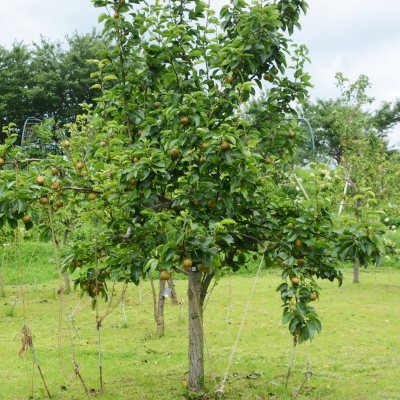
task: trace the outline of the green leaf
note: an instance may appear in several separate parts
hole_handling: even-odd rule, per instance
[[[293,318],[290,322],[289,327],[289,331],[292,332],[293,332],[293,331],[298,323],[299,323],[299,319],[297,318]]]
[[[76,269],[76,266],[69,266],[69,273],[72,274],[73,274]]]
[[[308,332],[311,339],[314,335],[315,335],[316,331],[317,330],[315,325],[311,320],[307,320],[307,324]]]
[[[211,267],[212,261],[212,254],[208,253],[204,253],[203,256],[203,263],[205,268],[209,267],[210,265]]]
[[[200,116],[198,114],[194,114],[193,117],[194,121],[195,119],[196,127],[200,125]]]
[[[69,267],[69,266],[70,265],[66,264],[62,266],[60,270],[60,273],[63,274],[66,272]]]
[[[109,75],[105,77],[104,76],[103,81],[107,82],[105,81],[107,81],[119,79],[114,75]]]
[[[16,229],[18,225],[17,221],[15,219],[11,218],[8,218],[7,216],[7,220],[9,225],[11,229]]]
[[[98,18],[98,23],[100,23],[109,16],[105,13],[101,13]]]
[[[135,284],[137,287],[140,283],[140,278],[142,271],[142,269],[140,265],[132,265],[131,268],[131,278],[132,280]]]
[[[315,318],[313,318],[311,319],[316,326],[316,328],[319,334],[321,332],[322,328],[321,321],[320,323],[319,319]]]
[[[234,242],[234,241],[231,235],[226,233],[218,233],[218,236],[216,236],[221,238],[229,245]]]
[[[33,222],[28,222],[30,223],[25,224],[25,229],[28,231],[34,227],[34,226]],[[2,220],[0,220],[0,230],[2,226],[1,225]]]
[[[192,50],[189,54],[190,57],[198,57],[202,55],[202,51],[197,49],[196,50]]]
[[[183,230],[176,232],[175,241],[175,245],[178,245],[181,241],[183,238],[185,234],[185,231]]]
[[[247,146],[250,148],[253,148],[257,146],[258,142],[258,140],[256,139],[252,139],[247,142]]]
[[[223,225],[226,224],[236,224],[236,221],[232,220],[232,219],[227,218],[223,220],[219,223]]]
[[[284,325],[291,321],[294,317],[293,313],[291,312],[287,312],[283,315],[282,320],[282,325]]]
[[[165,259],[167,261],[176,253],[176,249],[174,248],[169,248],[167,251]]]
[[[300,315],[305,316],[306,316],[307,312],[307,308],[305,304],[298,302],[296,304],[296,308]]]
[[[177,93],[173,93],[171,96],[171,101],[173,105],[178,105],[180,101],[180,99],[182,95]]]

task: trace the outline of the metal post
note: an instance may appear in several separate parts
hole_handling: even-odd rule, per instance
[[[313,375],[313,374],[310,370],[306,371],[304,380],[303,381],[298,391],[293,399],[294,400],[296,399],[301,390],[307,379],[311,378]]]
[[[30,347],[39,371],[41,376],[49,398],[51,399],[51,396],[46,383],[42,372],[36,356],[34,350],[33,346],[30,342],[29,345]]]
[[[184,300],[181,300],[180,304],[181,306],[181,318],[183,321],[183,306]]]
[[[37,278],[35,278],[34,281],[34,292],[35,290],[36,285],[37,281]]]
[[[12,314],[18,300],[18,299],[17,297],[12,308],[11,313]]]
[[[227,326],[230,311],[232,307],[233,306],[229,305],[227,316],[226,320],[226,324]]]
[[[124,305],[124,301],[122,299],[121,306],[122,306],[125,319],[127,327],[128,327],[128,323],[127,319]]]
[[[70,315],[69,319],[71,323],[72,323],[75,330],[77,334],[79,339],[81,339],[81,338],[76,327],[74,323],[73,317],[71,316]]]
[[[141,285],[139,288],[140,292],[140,304],[142,300],[142,298],[141,293],[142,289]]]
[[[101,357],[101,353],[100,338],[99,324],[97,321],[96,327],[97,325],[98,339],[98,345],[99,357],[99,361],[100,379],[101,388],[100,393],[102,394],[104,393],[103,388],[102,371]]]
[[[315,156],[315,144],[313,131],[311,126],[309,122],[306,118],[298,118],[297,121],[302,121],[306,122],[307,125],[309,129],[311,138],[312,146],[313,156]]]
[[[297,336],[295,335],[293,339],[294,345],[293,343],[293,347],[292,354],[288,371],[287,378],[285,386],[285,390],[287,387],[288,381],[290,376],[291,368],[294,356],[295,348],[297,344]]]

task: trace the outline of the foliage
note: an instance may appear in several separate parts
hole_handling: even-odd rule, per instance
[[[395,242],[387,238],[384,238],[383,241],[385,248],[385,250],[386,254],[393,255],[397,255],[400,253],[400,249],[398,248],[397,247]]]
[[[74,121],[76,116],[80,111],[79,103],[90,103],[99,95],[99,91],[91,88],[95,80],[89,76],[94,71],[94,67],[85,61],[94,57],[99,50],[108,50],[110,43],[93,30],[90,34],[80,35],[76,32],[71,36],[65,38],[69,47],[65,50],[60,42],[53,43],[44,38],[41,39],[41,43],[30,46],[16,42],[12,46],[10,51],[0,45],[0,134],[3,127],[12,122],[16,124],[20,135],[27,117],[32,117],[38,114],[49,117],[54,116],[57,122],[63,124]]]

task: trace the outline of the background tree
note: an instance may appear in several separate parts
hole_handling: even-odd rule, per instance
[[[14,42],[10,51],[0,45],[0,127],[2,135],[3,128],[13,121],[21,130],[27,116],[34,115],[32,108],[31,100],[28,95],[28,90],[34,86],[33,72],[31,63],[32,57],[32,51],[29,46],[18,42]],[[1,139],[2,144],[4,139]]]
[[[362,226],[366,233],[371,228],[384,230],[384,226],[379,220],[379,213],[383,211],[381,206],[390,203],[399,193],[399,169],[397,159],[389,160],[386,143],[382,138],[382,131],[375,130],[370,113],[361,111],[364,105],[371,103],[373,99],[368,97],[365,92],[369,85],[367,79],[363,76],[352,85],[338,73],[338,84],[341,88],[342,96],[338,101],[341,108],[341,113],[337,109],[333,111],[334,121],[331,126],[333,132],[340,133],[336,135],[338,142],[337,146],[341,157],[339,166],[334,173],[336,180],[331,188],[340,200],[339,216],[344,210],[341,220],[341,224],[352,225],[354,230],[358,226]],[[359,283],[359,258],[355,257],[353,263],[353,283]],[[362,257],[361,264],[367,266],[369,261]],[[342,252],[350,251],[344,246]],[[380,250],[378,250],[378,257],[381,257]],[[384,165],[385,173],[381,172]]]
[[[387,144],[387,136],[390,131],[400,120],[400,104],[398,100],[392,103],[386,102],[373,111],[369,111],[366,107],[374,101],[374,99],[366,95],[366,90],[371,86],[367,77],[363,75],[355,82],[352,91],[351,98],[345,96],[345,86],[349,81],[340,73],[336,74],[337,86],[342,90],[342,95],[336,99],[316,99],[315,103],[308,99],[298,106],[299,115],[309,120],[314,132],[314,137],[317,154],[321,155],[325,154],[330,157],[339,165],[343,156],[346,151],[343,140],[346,135],[349,136],[349,132],[344,132],[340,131],[341,125],[336,123],[338,118],[340,119],[342,115],[346,115],[347,125],[352,125],[355,129],[360,122],[364,128],[362,132],[356,129],[358,137],[353,135],[352,141],[365,136],[372,131]]]
[[[52,42],[42,37],[40,43],[29,46],[22,43],[14,42],[10,50],[0,46],[0,128],[13,121],[17,126],[17,132],[21,135],[26,118],[38,114],[47,117],[53,117],[60,126],[73,121],[80,112],[79,104],[86,103],[91,104],[99,94],[99,90],[91,88],[95,80],[89,76],[95,70],[93,65],[86,63],[87,59],[95,58],[97,52],[109,49],[110,43],[94,30],[90,34],[80,35],[76,32],[71,36],[66,38],[68,47],[64,48],[61,42]]]

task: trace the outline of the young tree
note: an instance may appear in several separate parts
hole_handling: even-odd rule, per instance
[[[382,139],[387,146],[387,136],[390,131],[400,120],[400,105],[398,100],[393,103],[385,102],[375,110],[370,111],[365,108],[375,100],[366,95],[366,90],[371,86],[368,79],[365,75],[361,75],[357,81],[352,85],[348,84],[349,80],[345,78],[342,73],[336,74],[337,85],[341,90],[341,96],[336,99],[318,99],[314,102],[307,100],[300,104],[298,108],[299,114],[309,120],[314,132],[314,137],[317,153],[326,155],[330,157],[339,165],[346,151],[346,147],[344,141],[348,138],[350,134],[349,130],[343,131],[343,120],[347,126],[357,132],[357,137],[353,136],[352,140],[356,140],[364,137],[366,138],[370,132],[375,132],[378,138]],[[360,129],[360,124],[362,124],[362,129]]]
[[[141,276],[156,269],[182,273],[188,276],[189,318],[189,393],[200,393],[204,376],[203,305],[209,282],[220,277],[222,268],[240,268],[249,255],[260,255],[267,267],[276,262],[282,267],[282,277],[290,281],[278,286],[284,305],[283,323],[289,323],[289,331],[302,341],[314,336],[322,328],[314,308],[308,304],[317,298],[319,289],[314,277],[342,281],[341,272],[336,269],[332,255],[333,239],[340,246],[347,241],[347,236],[335,232],[328,202],[317,189],[315,200],[294,203],[277,189],[269,175],[274,173],[274,160],[289,161],[303,140],[295,119],[287,120],[296,113],[289,105],[294,100],[304,100],[310,77],[303,69],[308,50],[303,46],[293,48],[294,80],[284,77],[289,40],[280,30],[292,32],[306,3],[299,0],[270,3],[236,1],[222,8],[220,22],[206,3],[197,0],[173,1],[164,6],[157,3],[136,9],[126,1],[93,0],[96,7],[114,7],[114,12],[101,14],[98,20],[105,21],[103,34],[114,40],[115,48],[109,52],[100,52],[98,60],[91,61],[99,70],[91,76],[98,77],[101,94],[94,109],[84,105],[85,113],[69,126],[71,139],[63,143],[66,155],[31,164],[28,170],[7,170],[1,175],[5,185],[17,181],[7,195],[7,221],[12,227],[33,205],[26,202],[37,199],[53,209],[55,200],[60,199],[75,210],[80,222],[89,224],[95,232],[95,241],[86,240],[64,251],[64,269],[74,260],[80,260],[80,275],[75,283],[95,298],[104,294],[108,276],[113,280],[128,280],[138,285]],[[255,121],[240,120],[239,108],[254,92],[253,85],[262,86],[262,78],[267,82],[269,96],[264,109],[254,113]],[[5,131],[8,138],[0,152],[11,161],[18,157],[18,149],[12,145],[15,138],[8,127]],[[375,248],[380,244],[356,229],[353,234],[359,242],[368,241]],[[57,179],[48,172],[56,165],[60,172],[58,187],[53,192],[49,185]],[[315,181],[319,186],[323,174],[316,166]],[[371,262],[377,261],[376,252],[365,256]],[[110,89],[105,88],[105,82],[116,82]],[[35,181],[39,175],[44,177],[39,186]],[[95,277],[95,284],[87,285]]]
[[[333,130],[340,133],[338,137],[341,157],[340,164],[335,172],[335,183],[332,187],[334,192],[340,201],[339,216],[344,209],[348,215],[342,215],[341,224],[347,226],[359,227],[368,233],[371,227],[378,230],[384,230],[384,226],[379,220],[379,212],[383,212],[386,204],[399,194],[399,189],[398,179],[400,170],[396,161],[397,157],[389,159],[385,142],[377,136],[383,132],[374,130],[369,113],[360,111],[364,105],[371,103],[373,99],[368,97],[365,92],[369,86],[368,79],[363,76],[353,84],[349,84],[347,79],[338,73],[338,84],[341,88],[342,96],[339,102],[341,106],[341,112],[335,111],[333,116],[335,120],[331,125]],[[353,283],[359,283],[359,260],[363,266],[368,266],[368,260],[363,258],[355,257],[353,263]],[[377,249],[379,260],[381,257],[380,250]],[[344,253],[347,247],[342,247]],[[382,167],[386,168],[384,173]],[[380,234],[377,239],[381,239]]]

